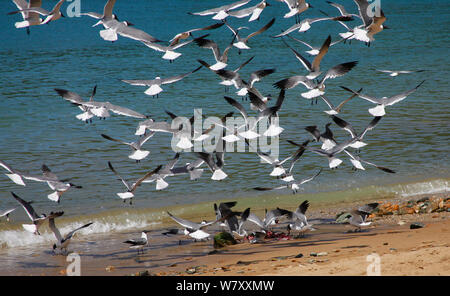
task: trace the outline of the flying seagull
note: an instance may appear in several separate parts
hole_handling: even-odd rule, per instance
[[[64,16],[60,11],[60,9],[61,5],[66,1],[64,0],[60,0],[54,7],[51,11],[49,11],[41,7],[40,2],[42,1],[36,1],[39,6],[35,7],[30,6],[32,7],[25,8],[15,11],[8,13],[9,15],[19,13],[21,13],[23,17],[25,13],[32,13],[39,14],[46,17],[43,21],[40,22],[40,25],[46,24],[52,21],[55,21]],[[30,0],[30,4],[34,4],[33,1]]]
[[[262,0],[261,2],[251,7],[245,8],[238,10],[229,11],[227,15],[238,18],[243,18],[248,16],[251,15],[248,21],[251,22],[255,20],[259,20],[260,16],[263,11],[267,6],[271,6],[266,0]]]
[[[147,173],[142,177],[137,180],[136,181],[136,182],[131,185],[122,178],[114,168],[111,163],[112,162],[108,162],[108,165],[110,169],[119,179],[125,186],[127,189],[127,191],[122,193],[117,193],[117,194],[124,202],[124,204],[128,198],[130,201],[130,206],[132,203],[132,198],[134,197],[134,193],[138,186],[140,186],[143,181],[159,171],[161,169],[162,165],[159,166],[154,170]]]
[[[108,140],[118,142],[122,144],[128,145],[133,151],[133,153],[128,156],[131,159],[136,160],[136,162],[139,162],[150,154],[150,151],[143,150],[141,149],[143,144],[151,138],[156,132],[151,132],[142,137],[140,137],[137,141],[131,142],[125,142],[121,140],[116,139],[104,134],[101,134],[102,137]]]
[[[188,14],[193,15],[205,16],[208,15],[214,15],[211,19],[218,20],[223,20],[228,16],[228,12],[231,10],[238,8],[250,2],[250,0],[242,0],[226,5],[225,5],[215,8],[208,9],[200,12],[196,12],[192,13],[193,12],[188,12]]]
[[[306,42],[303,41],[297,38],[290,36],[292,35],[288,35],[286,36],[295,41],[303,44],[309,48],[311,49],[306,51],[305,52],[312,56],[315,56],[319,54],[320,52],[321,47],[315,47]],[[343,41],[344,39],[342,38],[337,41],[331,42],[329,46],[330,47]]]
[[[282,37],[288,35],[293,32],[297,30],[300,33],[308,31],[311,27],[312,24],[321,21],[325,21],[329,20],[341,22],[351,20],[351,18],[347,17],[340,16],[338,17],[329,17],[311,18],[307,18],[298,23],[295,24],[290,27],[281,33],[274,36],[272,37],[275,38]]]
[[[20,28],[26,28],[27,34],[30,35],[30,31],[29,26],[39,25],[42,23],[42,19],[40,18],[39,13],[31,11],[25,11],[25,9],[28,9],[32,7],[35,8],[41,7],[42,1],[43,0],[31,0],[28,2],[25,0],[13,0],[13,2],[17,7],[21,13],[23,20],[24,21],[17,22],[15,23],[15,27],[19,29]]]
[[[51,212],[48,215],[44,214],[38,215],[34,209],[31,205],[32,201],[28,202],[24,200],[17,195],[13,192],[11,192],[11,193],[16,200],[16,201],[20,203],[31,220],[33,224],[22,224],[23,228],[27,231],[35,234],[40,235],[39,231],[38,231],[41,225],[48,219],[58,217],[63,215],[64,213],[63,211],[59,212]]]
[[[161,87],[161,85],[170,84],[179,81],[184,78],[197,71],[201,68],[201,66],[192,71],[178,75],[165,78],[156,77],[155,79],[151,80],[121,80],[124,82],[132,85],[141,86],[145,86],[149,87],[144,93],[150,96],[156,96],[164,90]]]
[[[231,30],[236,38],[236,42],[232,45],[238,48],[240,50],[246,49],[250,49],[250,48],[247,44],[248,40],[253,37],[262,33],[269,29],[274,23],[275,22],[275,18],[274,18],[258,30],[248,35],[247,37],[243,38],[239,36],[238,30],[233,29],[229,24],[225,22],[226,26]]]
[[[9,208],[11,209],[4,210],[0,210],[0,218],[2,217],[6,217],[6,221],[9,222],[10,220],[9,216],[10,214],[11,213],[17,209],[18,208]]]
[[[329,115],[338,115],[341,110],[343,106],[355,97],[358,95],[354,94],[348,98],[340,103],[339,105],[335,107],[328,98],[323,95],[322,95],[319,97],[327,104],[330,109],[330,110],[323,111]],[[358,93],[362,91],[362,87],[361,89],[357,91]]]
[[[276,187],[271,188],[269,187],[256,187],[253,189],[260,191],[277,190],[281,189],[285,189],[287,188],[292,190],[293,194],[297,193],[300,188],[300,185],[304,185],[303,184],[311,181],[321,173],[321,170],[319,170],[316,174],[308,178],[303,179],[299,181],[292,181],[287,183],[287,184]]]
[[[174,46],[178,44],[179,44],[180,40],[182,40],[186,39],[191,36],[192,38],[192,33],[198,31],[207,30],[211,30],[216,29],[224,25],[223,21],[222,23],[218,23],[201,28],[190,29],[190,30],[179,33],[174,36],[170,41],[169,47],[170,46]]]
[[[368,110],[371,115],[376,116],[382,116],[386,114],[385,109],[386,106],[390,106],[395,104],[403,100],[408,96],[416,91],[425,81],[424,80],[414,88],[396,95],[389,97],[376,98],[363,94],[354,91],[346,87],[341,86],[341,88],[359,96],[359,97],[377,105],[377,106]]]
[[[425,70],[400,70],[396,71],[392,70],[379,70],[377,69],[376,71],[389,74],[389,76],[394,77],[395,77],[401,74],[406,74],[422,72],[427,71]]]
[[[231,42],[225,49],[221,54],[219,47],[214,41],[200,37],[199,38],[195,38],[194,41],[198,46],[202,48],[211,49],[214,55],[216,62],[215,64],[208,67],[211,70],[216,71],[225,68],[227,65],[228,58],[228,54],[229,50],[233,47],[233,43]]]

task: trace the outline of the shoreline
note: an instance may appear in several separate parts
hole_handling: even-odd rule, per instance
[[[159,228],[151,231],[149,238],[150,243],[144,254],[138,256],[136,250],[130,249],[122,242],[127,239],[139,236],[140,230],[75,237],[70,249],[78,252],[81,259],[81,275],[121,276],[126,275],[179,275],[183,276],[224,275],[359,275],[366,271],[354,266],[367,266],[366,257],[374,251],[378,252],[383,263],[385,275],[413,275],[417,274],[436,275],[450,275],[450,270],[444,268],[450,264],[450,212],[416,214],[377,216],[371,218],[372,224],[367,230],[359,233],[346,233],[354,227],[347,224],[337,224],[323,223],[324,219],[333,220],[337,214],[362,204],[362,202],[351,202],[324,208],[313,203],[307,213],[308,219],[312,224],[316,220],[321,223],[315,224],[316,232],[310,232],[303,238],[282,241],[268,240],[262,244],[252,244],[245,242],[219,249],[214,249],[212,240],[195,243],[183,236],[165,236],[160,233],[165,229]],[[68,264],[65,256],[56,256],[51,254],[49,244],[23,250],[15,254],[13,250],[6,250],[10,261],[0,269],[0,275],[65,275]],[[425,227],[421,229],[409,230],[410,222],[425,222]],[[419,268],[412,258],[418,256],[429,262]],[[381,200],[384,203],[395,203],[403,198]],[[324,256],[314,257],[311,253],[327,252]],[[219,227],[213,227],[211,233],[220,231]],[[419,200],[423,195],[407,198]],[[378,200],[364,200],[363,202],[382,202]],[[436,196],[448,197],[448,193],[444,193]],[[277,227],[277,231],[285,231],[284,227]],[[238,204],[236,208],[240,210],[244,206]],[[303,258],[293,258],[301,253]],[[15,263],[15,258],[21,258],[19,263]],[[403,225],[398,225],[399,221],[403,221]],[[255,211],[259,216],[261,211]],[[428,246],[422,243],[429,242]]]

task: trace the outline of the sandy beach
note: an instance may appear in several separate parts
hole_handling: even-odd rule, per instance
[[[195,242],[183,236],[165,236],[161,234],[162,229],[153,229],[150,234],[150,244],[146,248],[144,254],[137,254],[136,250],[130,249],[122,242],[131,237],[135,237],[141,231],[100,235],[76,238],[70,249],[80,255],[81,276],[109,276],[144,275],[171,276],[243,276],[266,275],[294,276],[309,275],[366,275],[370,264],[378,260],[380,275],[450,275],[450,213],[446,211],[431,213],[398,214],[375,216],[371,217],[372,225],[360,232],[353,232],[354,227],[348,224],[340,224],[330,223],[337,214],[359,206],[361,201],[339,205],[315,207],[314,203],[308,211],[309,220],[315,224],[316,231],[307,233],[304,237],[281,240],[275,239],[266,239],[263,243],[251,244],[245,241],[219,249],[214,249],[212,240],[203,242]],[[65,256],[52,254],[49,246],[44,245],[31,249],[28,258],[15,259],[13,253],[9,254],[13,263],[0,269],[0,275],[67,275],[67,268],[70,263]],[[419,229],[409,229],[412,222],[424,223],[424,227]],[[381,206],[394,204],[400,200],[379,200]],[[274,230],[280,232],[286,232],[285,226],[279,225]],[[432,198],[448,198],[447,194],[432,196]],[[408,200],[417,200],[424,197],[418,196]],[[219,232],[220,228],[211,228],[215,232]]]

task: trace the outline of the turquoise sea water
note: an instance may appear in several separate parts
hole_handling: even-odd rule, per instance
[[[26,200],[33,200],[38,213],[64,209],[66,218],[86,215],[90,218],[104,212],[105,222],[121,224],[116,230],[159,222],[160,214],[152,221],[135,216],[114,220],[114,215],[124,215],[129,210],[170,207],[246,196],[290,194],[289,190],[267,194],[250,189],[257,186],[275,186],[280,183],[268,175],[272,167],[261,163],[254,153],[227,153],[225,171],[230,177],[220,182],[212,181],[207,166],[201,179],[192,183],[187,176],[167,178],[170,186],[162,191],[155,191],[155,184],[145,184],[138,189],[132,206],[123,204],[115,192],[123,192],[123,186],[107,168],[109,160],[125,179],[134,180],[173,157],[169,134],[156,134],[145,146],[152,154],[138,165],[127,157],[131,151],[125,146],[101,138],[102,133],[128,141],[135,140],[134,132],[140,120],[114,115],[103,122],[97,119],[91,124],[85,124],[74,117],[81,111],[57,95],[53,88],[69,89],[87,99],[94,85],[98,86],[96,100],[106,101],[147,114],[157,121],[168,120],[165,110],[189,118],[200,107],[204,116],[219,116],[234,110],[222,97],[227,95],[239,100],[232,89],[226,94],[217,75],[204,68],[179,82],[165,86],[158,99],[143,94],[146,88],[123,83],[119,79],[152,79],[157,76],[166,77],[191,71],[199,66],[197,58],[214,63],[212,52],[192,44],[179,49],[183,55],[172,63],[161,59],[162,54],[148,48],[136,41],[121,37],[114,44],[99,37],[99,27],[91,28],[96,21],[88,17],[64,18],[44,26],[32,27],[30,36],[13,26],[21,17],[5,14],[16,9],[12,1],[3,1],[0,10],[0,33],[0,159],[17,169],[37,175],[44,162],[61,178],[71,178],[71,182],[82,185],[84,189],[72,189],[63,195],[59,205],[46,198],[51,191],[46,184],[29,181],[25,187],[14,184],[4,174],[0,175],[0,210],[18,205],[9,192],[13,191]],[[427,80],[416,92],[403,101],[386,109],[387,113],[376,128],[368,133],[361,158],[395,170],[395,175],[384,173],[369,165],[365,171],[352,172],[350,160],[343,156],[344,162],[337,170],[331,171],[325,158],[306,152],[293,170],[298,179],[312,175],[320,168],[325,169],[318,178],[304,186],[304,193],[331,193],[325,196],[331,200],[334,192],[363,192],[356,196],[383,194],[409,195],[418,192],[436,192],[448,190],[449,170],[449,86],[448,31],[450,11],[447,1],[399,1],[381,2],[390,29],[375,35],[375,40],[369,48],[360,42],[340,43],[330,49],[321,64],[323,71],[341,62],[358,61],[358,65],[345,76],[327,81],[326,96],[337,104],[349,95],[338,86],[343,85],[356,90],[362,87],[364,93],[380,97],[393,95],[414,87],[423,80]],[[289,76],[306,74],[303,67],[281,41],[270,37],[291,26],[294,19],[282,19],[287,10],[283,3],[272,1],[273,6],[265,9],[259,22],[248,23],[246,19],[228,19],[231,26],[249,26],[243,33],[256,31],[275,16],[276,20],[272,28],[249,41],[250,49],[239,54],[235,48],[229,52],[229,68],[233,69],[252,56],[256,58],[240,72],[244,78],[255,70],[275,68],[276,72],[255,85],[264,94],[279,94],[272,84]],[[168,40],[181,31],[215,23],[210,17],[193,16],[186,13],[221,5],[223,1],[143,1],[119,1],[113,9],[121,20],[129,20],[137,27],[162,40]],[[280,137],[300,142],[310,138],[304,127],[316,124],[322,131],[325,124],[331,121],[323,111],[327,107],[321,100],[316,106],[299,96],[304,89],[302,85],[288,91],[280,115],[280,124],[285,130]],[[374,105],[356,97],[345,106],[340,116],[360,132],[372,118],[367,109]],[[318,22],[306,33],[295,33],[291,35],[318,46],[330,34],[335,41],[344,28],[337,23]],[[224,26],[214,31],[206,31],[222,50],[232,40],[231,32]],[[314,8],[302,13],[302,18],[322,16],[319,9],[335,14],[337,10],[318,0]],[[391,77],[374,69],[428,70],[424,72]],[[102,11],[105,1],[81,1],[82,11]],[[21,208],[12,214],[13,226],[0,222],[0,228],[8,229],[27,219]],[[334,124],[330,127],[340,141],[345,140],[349,135]],[[280,140],[281,159],[296,149]],[[180,158],[178,165],[195,160],[193,153],[184,153]],[[304,53],[306,46],[287,40],[298,51]],[[357,13],[352,1],[346,1],[347,10]],[[57,1],[43,1],[47,9]],[[8,236],[0,233],[5,242],[13,239]]]

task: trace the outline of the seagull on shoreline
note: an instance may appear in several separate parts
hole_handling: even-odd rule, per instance
[[[220,221],[218,220],[213,221],[209,222],[203,221],[201,223],[197,223],[177,217],[173,215],[169,212],[167,212],[170,218],[180,225],[184,227],[184,230],[181,232],[185,235],[192,237],[195,241],[200,240],[208,239],[212,235],[203,230],[203,229],[216,223]]]
[[[131,246],[128,248],[132,248],[137,249],[138,254],[139,254],[141,250],[143,254],[144,252],[144,247],[148,244],[148,240],[147,233],[151,232],[149,231],[142,231],[141,236],[140,238],[134,239],[130,239],[123,242],[124,243],[128,244]]]
[[[110,169],[119,179],[124,185],[127,189],[127,191],[122,193],[117,193],[117,195],[123,200],[124,204],[128,198],[131,206],[132,202],[132,198],[134,197],[134,193],[138,186],[140,186],[143,181],[148,178],[155,174],[161,169],[162,165],[159,166],[154,170],[147,173],[136,181],[136,182],[131,185],[122,178],[114,168],[111,163],[109,160],[108,165]]]
[[[242,0],[236,2],[218,7],[205,10],[200,12],[196,12],[192,13],[193,12],[188,12],[188,14],[193,15],[205,16],[210,15],[214,15],[211,19],[218,20],[224,20],[228,15],[229,11],[241,7],[251,1],[249,0]]]
[[[39,25],[47,24],[48,23],[52,21],[56,21],[62,17],[66,17],[60,12],[60,9],[61,5],[66,1],[64,0],[60,0],[54,7],[51,11],[49,11],[41,7],[41,1],[37,1],[35,2],[30,0],[30,5],[36,4],[39,6],[34,7],[32,6],[27,8],[23,8],[17,11],[14,11],[7,14],[9,15],[19,13],[21,13],[23,17],[25,13],[33,13],[41,15],[47,17],[42,21],[41,21]],[[23,6],[23,4],[19,6]]]
[[[50,219],[49,217],[49,227],[52,231],[54,234],[57,241],[53,246],[53,250],[54,254],[57,249],[58,249],[61,254],[67,254],[68,252],[68,246],[70,243],[73,236],[76,232],[93,224],[93,222],[88,223],[71,231],[68,233],[63,237],[58,229],[55,224],[55,217],[51,217]]]
[[[12,196],[17,200],[24,209],[28,216],[34,224],[22,224],[23,228],[27,231],[35,234],[40,235],[39,231],[38,231],[40,227],[47,219],[54,218],[58,217],[63,215],[65,213],[63,211],[59,212],[52,212],[51,211],[49,215],[44,214],[38,215],[34,209],[31,205],[32,201],[28,202],[24,200],[17,195],[13,192],[11,192]]]
[[[167,78],[163,78],[157,77],[155,79],[151,80],[120,80],[122,81],[129,84],[139,86],[145,86],[150,87],[143,93],[150,96],[154,96],[158,97],[158,94],[162,92],[163,90],[160,85],[169,84],[170,84],[178,81],[201,69],[201,66],[194,70],[180,75],[172,76]]]
[[[310,205],[308,200],[305,200],[305,201],[301,203],[294,213],[293,211],[292,214],[288,215],[288,220],[289,218],[290,222],[287,227],[288,231],[288,235],[290,235],[292,230],[293,231],[298,232],[300,236],[304,236],[306,231],[314,231],[313,225],[308,223],[306,216],[306,212]]]
[[[142,137],[140,137],[137,141],[131,142],[126,142],[116,139],[104,134],[101,134],[102,137],[108,140],[118,142],[122,144],[124,144],[130,147],[133,151],[133,153],[128,156],[131,159],[136,160],[136,162],[139,162],[150,154],[150,151],[143,150],[141,149],[143,144],[151,138],[157,132],[151,132]]]
[[[359,96],[359,97],[377,105],[377,106],[368,110],[371,115],[376,116],[383,116],[386,114],[385,109],[386,106],[390,106],[395,104],[403,100],[408,96],[416,91],[425,81],[424,80],[412,89],[390,97],[377,98],[356,92],[346,87],[342,86],[340,87]]]
[[[357,227],[358,228],[354,230],[356,231],[362,231],[361,227],[369,226],[372,222],[367,222],[367,217],[377,208],[379,204],[377,203],[371,203],[360,207],[356,210],[351,211],[347,218],[349,218],[349,223]]]

